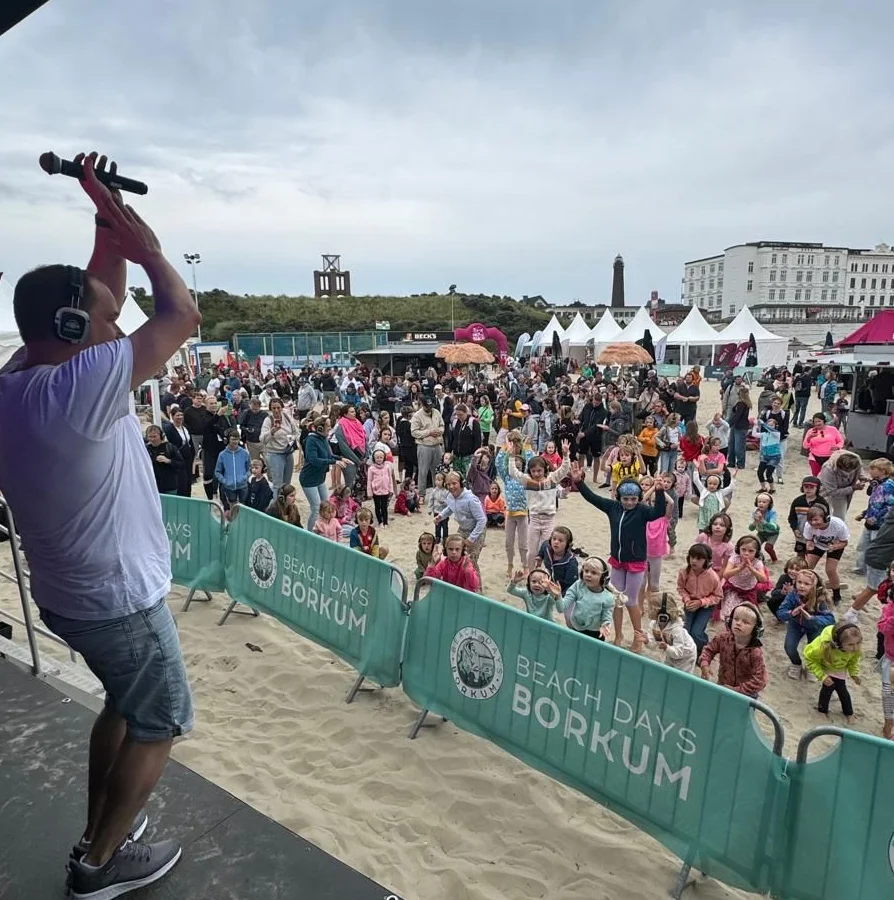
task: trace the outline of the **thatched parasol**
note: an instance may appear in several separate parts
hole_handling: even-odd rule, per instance
[[[635,366],[653,362],[653,357],[643,348],[631,342],[608,343],[596,360],[596,364],[603,365]]]
[[[494,363],[494,356],[485,348],[475,343],[462,343],[460,344],[444,344],[437,349],[435,356],[452,365],[485,364]]]

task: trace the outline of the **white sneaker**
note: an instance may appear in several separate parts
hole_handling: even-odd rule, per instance
[[[788,677],[794,680],[800,680],[802,673],[802,666],[793,664],[788,666],[787,673]]]
[[[842,624],[858,624],[859,621],[858,612],[851,608],[841,616],[840,620]]]
[[[813,683],[817,683],[818,681],[817,677],[811,672],[807,670],[807,678],[808,682]]]

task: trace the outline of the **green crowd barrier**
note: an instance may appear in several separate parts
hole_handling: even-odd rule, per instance
[[[163,519],[171,546],[171,559],[172,575],[174,582],[190,589],[190,596],[187,601],[186,609],[195,591],[223,591],[225,587],[224,574],[224,552],[225,532],[222,509],[216,502],[170,495],[161,495],[161,502]]]
[[[414,737],[429,710],[494,743],[531,766],[601,802],[652,835],[685,861],[675,892],[679,897],[692,866],[733,886],[762,893],[770,888],[776,849],[782,842],[785,807],[789,786],[781,753],[783,729],[771,711],[753,700],[490,599],[438,582],[431,582],[428,596],[411,604],[403,667],[403,690],[423,711],[410,736]],[[767,714],[775,728],[775,754],[756,727],[755,709]]]
[[[356,669],[360,676],[347,698],[350,703],[365,677],[387,687],[400,684],[401,672],[400,662],[406,619],[406,579],[396,568],[376,559],[241,505],[228,527],[225,557],[226,587],[232,601],[222,623],[237,602],[274,616],[294,631],[327,648]]]
[[[872,736],[831,727],[822,727],[805,734],[799,745],[788,816],[787,841],[780,859],[774,894],[787,900],[877,900],[894,897],[894,743]],[[822,736],[838,737],[838,746],[816,759],[808,760],[809,745]]]

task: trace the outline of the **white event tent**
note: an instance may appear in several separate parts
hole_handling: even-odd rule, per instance
[[[718,331],[708,324],[698,307],[693,306],[683,321],[666,337],[666,344],[681,347],[680,364],[684,366],[689,365],[689,346],[716,346],[728,342],[723,339]]]
[[[590,332],[590,338],[597,344],[602,344],[610,342],[620,335],[622,330],[611,313],[610,309],[605,309],[602,316],[597,324],[593,326]]]
[[[775,335],[762,326],[755,318],[748,307],[744,306],[740,312],[729,325],[718,334],[719,343],[735,343],[739,344],[749,340],[749,336],[753,335],[756,342],[758,366],[763,367],[785,365],[787,361],[789,338]]]
[[[563,355],[580,360],[585,358],[588,345],[592,338],[590,328],[583,319],[582,315],[578,311],[561,340]]]
[[[644,337],[647,329],[650,333],[655,350],[655,363],[663,362],[664,357],[666,338],[665,332],[653,321],[646,306],[641,306],[634,317],[617,337],[613,341],[635,343]]]
[[[536,342],[532,342],[532,354],[540,354],[552,346],[553,335],[557,334],[560,341],[564,340],[565,332],[554,313],[547,326],[541,333],[539,338]]]

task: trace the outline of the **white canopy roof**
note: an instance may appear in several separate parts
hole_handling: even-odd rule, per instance
[[[655,324],[651,318],[647,307],[641,306],[635,316],[615,339],[627,342],[635,342],[643,338],[646,330],[649,330],[654,344],[656,345],[665,338],[665,332]]]
[[[537,353],[552,346],[553,335],[557,334],[560,341],[564,339],[565,332],[554,313],[548,324],[541,334],[539,339],[533,346],[533,351]]]
[[[606,309],[599,321],[591,330],[590,335],[595,343],[601,343],[610,342],[620,335],[622,329],[615,320],[610,310]]]
[[[584,320],[580,312],[578,312],[569,326],[565,331],[562,343],[571,346],[586,346],[592,338],[591,330]]]
[[[739,342],[747,340],[752,333],[756,341],[763,340],[771,340],[788,342],[788,338],[782,337],[774,334],[769,331],[756,320],[748,307],[743,305],[743,308],[729,325],[719,333],[719,337],[726,343],[735,341]]]
[[[703,345],[715,345],[729,342],[721,337],[720,333],[707,323],[698,307],[693,306],[683,321],[667,337],[667,344],[672,345],[682,345],[686,344]]]

